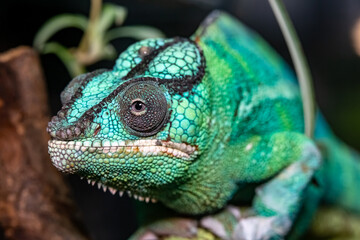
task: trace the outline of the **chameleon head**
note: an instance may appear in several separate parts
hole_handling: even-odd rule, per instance
[[[129,191],[141,200],[150,198],[161,199],[162,193],[186,181],[185,175],[207,146],[208,142],[209,106],[206,89],[201,81],[204,75],[205,62],[201,51],[193,41],[180,38],[171,39],[149,39],[134,44],[120,55],[113,70],[100,70],[78,76],[70,82],[61,95],[63,106],[56,116],[49,122],[48,131],[52,138],[49,142],[49,151],[53,164],[60,170],[67,173],[75,173],[90,180],[121,191]]]

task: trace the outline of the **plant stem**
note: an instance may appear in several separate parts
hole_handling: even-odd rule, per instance
[[[312,138],[314,133],[315,123],[315,109],[314,96],[312,84],[312,79],[310,71],[299,40],[293,25],[284,5],[282,0],[268,0],[271,6],[275,16],[279,24],[290,52],[298,79],[300,86],[304,111],[305,133],[308,137]]]
[[[57,16],[56,16],[47,21],[40,29],[37,33],[34,38],[33,46],[39,51],[41,52],[46,44],[47,41],[57,32],[63,29],[72,27],[77,28],[85,32],[88,24],[88,20],[85,17],[81,15],[66,14],[62,14]]]
[[[99,18],[101,12],[102,4],[102,0],[91,0],[90,18],[90,24],[94,24]]]
[[[100,16],[102,7],[102,0],[91,0],[91,3],[89,21],[88,26],[80,42],[79,46],[79,50],[85,52],[89,51],[90,44],[90,40],[93,39],[91,35],[96,34],[95,30],[99,21]]]

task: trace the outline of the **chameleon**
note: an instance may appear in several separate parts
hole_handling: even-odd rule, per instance
[[[360,181],[360,168],[359,155],[335,136],[320,113],[317,113],[315,139],[304,136],[304,127],[302,101],[295,75],[282,58],[257,34],[228,14],[220,11],[215,11],[208,16],[190,38],[148,39],[137,42],[120,54],[113,69],[101,69],[75,77],[61,93],[62,108],[49,122],[47,130],[51,137],[48,144],[48,149],[53,165],[63,173],[76,174],[87,179],[91,183],[122,196],[125,192],[139,201],[140,218],[144,226],[131,239],[152,239],[144,237],[152,229],[165,227],[168,218],[184,216],[196,219],[214,220],[217,224],[203,222],[202,228],[222,239],[298,239],[310,224],[312,217],[321,204],[336,205],[354,212],[360,212],[360,190],[357,186]],[[249,209],[241,212],[237,207],[248,203]],[[219,222],[224,225],[221,232],[217,226]]]

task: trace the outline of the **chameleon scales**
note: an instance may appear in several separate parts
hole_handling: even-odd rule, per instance
[[[62,172],[79,175],[110,189],[111,192],[128,193],[136,199],[145,202],[158,200],[159,204],[139,204],[143,223],[148,224],[133,239],[146,239],[146,230],[159,221],[155,215],[165,215],[165,219],[175,216],[213,216],[230,204],[249,203],[251,207],[248,215],[239,217],[221,236],[215,224],[209,224],[207,229],[222,239],[281,239],[292,236],[298,237],[305,230],[320,202],[339,205],[347,209],[360,212],[360,191],[356,184],[360,182],[360,169],[359,156],[335,137],[322,118],[318,117],[314,142],[304,135],[302,103],[295,77],[283,60],[258,36],[232,17],[222,12],[213,12],[200,26],[191,38],[149,39],[135,43],[121,54],[112,70],[99,70],[78,76],[71,81],[61,94],[62,108],[48,125],[48,131],[52,138],[49,142],[49,151],[53,164]]]

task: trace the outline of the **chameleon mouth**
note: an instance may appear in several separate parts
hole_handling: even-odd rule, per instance
[[[83,161],[78,159],[78,156],[85,154],[100,155],[110,159],[115,158],[121,162],[123,158],[124,160],[127,156],[136,157],[167,156],[173,158],[181,159],[187,161],[192,161],[197,153],[196,147],[183,143],[176,143],[169,141],[164,141],[154,139],[156,140],[149,140],[117,141],[119,140],[112,141],[108,140],[80,141],[71,141],[49,140],[48,145],[48,149],[53,165],[60,171],[68,173],[74,173],[78,171]]]
[[[190,161],[194,160],[197,153],[196,147],[183,143],[176,143],[168,141],[155,140],[151,140],[115,141],[106,140],[82,141],[64,141],[52,139],[48,143],[48,149],[53,165],[59,170],[63,172],[73,174],[79,172],[83,172],[85,168],[99,163],[104,167],[102,171],[106,171],[105,165],[115,164],[119,165],[123,164],[126,165],[126,161],[132,161],[128,158],[134,158],[143,159],[147,157],[151,157],[165,156],[182,160],[183,161]],[[144,196],[139,192],[130,191],[125,185],[119,185],[120,190],[106,185],[106,181],[91,174],[79,174],[87,177],[89,185],[97,185],[99,189],[102,188],[105,193],[108,189],[113,195],[117,193],[121,196],[125,193],[137,200],[148,202],[157,202],[154,198],[149,196],[144,192]]]
[[[53,153],[53,150],[71,150],[94,153],[104,153],[129,152],[140,152],[147,156],[152,155],[158,155],[167,154],[177,158],[190,159],[192,155],[196,152],[196,147],[190,145],[185,143],[177,143],[169,141],[155,140],[145,140],[123,141],[119,140],[112,141],[108,140],[80,141],[70,141],[52,140],[48,140],[49,154]]]

